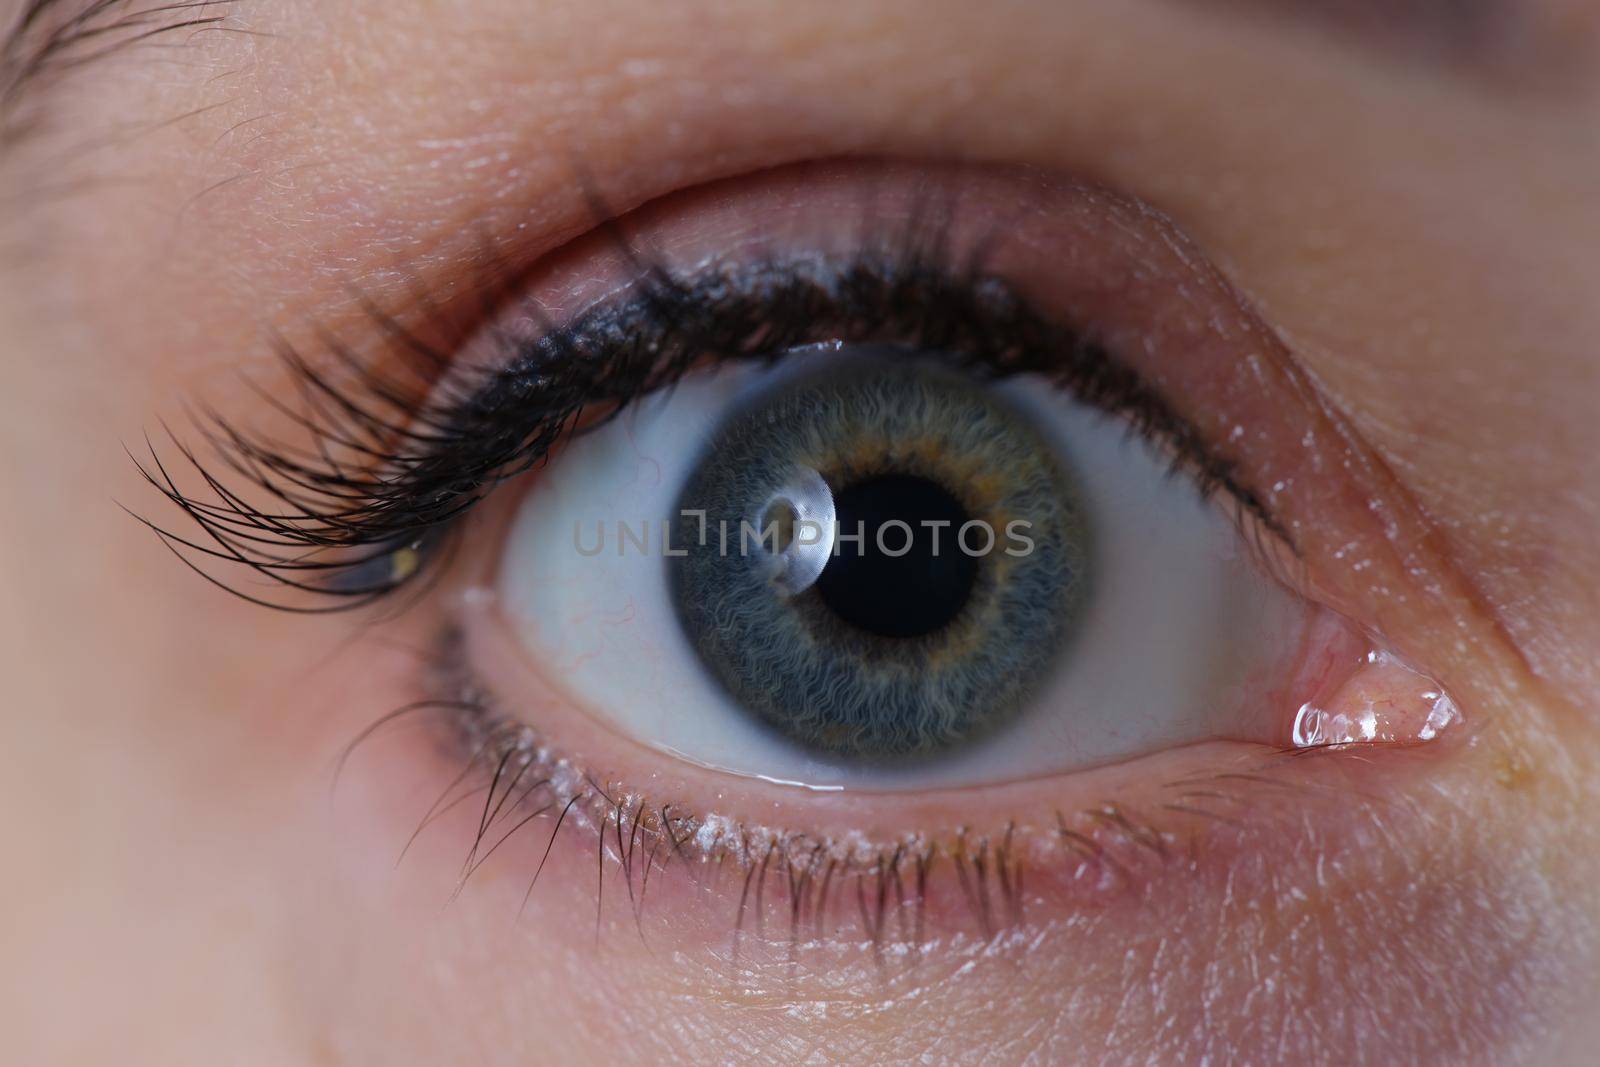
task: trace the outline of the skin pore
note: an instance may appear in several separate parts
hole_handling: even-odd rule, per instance
[[[1593,22],[1575,5],[1506,2],[1495,43],[1422,25],[1424,3],[1397,27],[1344,3],[1309,19],[1291,5],[1159,2],[853,3],[242,0],[200,7],[224,21],[152,37],[11,88],[0,160],[0,343],[6,358],[3,663],[10,685],[0,751],[0,803],[12,860],[0,896],[7,1061],[438,1063],[977,1060],[1061,1062],[1583,1062],[1600,987],[1600,778],[1600,472],[1600,304],[1600,91]],[[728,907],[700,907],[686,881],[664,887],[674,919],[637,932],[614,872],[597,921],[592,846],[555,849],[535,895],[520,903],[548,831],[501,855],[451,901],[478,809],[463,806],[394,863],[418,819],[458,770],[419,729],[378,735],[331,789],[339,752],[383,714],[417,699],[418,660],[437,633],[429,612],[325,617],[268,613],[197,579],[117,505],[166,520],[126,454],[195,402],[269,427],[277,417],[248,380],[285,388],[273,336],[311,353],[324,333],[377,360],[388,351],[368,307],[437,310],[405,321],[451,348],[480,315],[487,263],[525,272],[594,228],[593,185],[613,213],[771,168],[847,159],[1031,168],[1144,204],[1184,237],[1170,254],[1226,281],[1360,442],[1375,503],[1407,515],[1382,583],[1349,559],[1326,573],[1358,616],[1447,680],[1475,728],[1472,744],[1344,769],[1328,793],[1300,791],[1270,877],[1230,879],[1226,864],[1151,886],[1138,905],[1051,908],[995,941],[951,938],[904,972],[844,944],[794,967],[747,931],[743,975],[727,949]],[[1358,789],[1383,801],[1363,848],[1342,838]],[[839,830],[885,813],[845,800],[815,815]],[[1351,473],[1333,462],[1312,474],[1334,487]],[[0,0],[0,25],[24,6]]]

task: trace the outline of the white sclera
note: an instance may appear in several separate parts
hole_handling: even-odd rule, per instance
[[[768,779],[826,787],[906,789],[1006,781],[1107,763],[1172,746],[1222,737],[1265,739],[1273,712],[1251,686],[1298,645],[1303,604],[1259,571],[1232,522],[1125,425],[1037,381],[1017,379],[999,388],[1058,448],[1076,479],[1091,532],[1090,594],[1056,670],[1030,708],[980,741],[932,761],[880,768],[819,757],[793,744],[740,708],[702,666],[673,608],[662,524],[673,520],[679,492],[723,417],[750,396],[778,386],[791,372],[736,366],[697,376],[645,400],[602,429],[571,442],[540,475],[515,518],[500,567],[500,597],[540,671],[579,705],[635,739],[695,763]]]

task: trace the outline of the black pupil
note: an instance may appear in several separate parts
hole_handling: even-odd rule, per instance
[[[835,495],[836,519],[841,537],[838,554],[830,558],[815,586],[823,602],[843,621],[879,637],[910,638],[932,633],[955,619],[967,602],[977,575],[979,559],[962,551],[956,536],[969,517],[958,500],[936,481],[910,475],[884,475],[851,485]],[[974,552],[986,546],[984,536],[970,539]],[[895,519],[907,524],[882,530],[880,547],[880,528]],[[851,541],[860,523],[861,542]]]

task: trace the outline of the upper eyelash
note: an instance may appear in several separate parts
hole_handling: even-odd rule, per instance
[[[348,610],[387,596],[417,578],[466,513],[498,484],[539,464],[566,436],[599,426],[637,399],[668,386],[702,363],[740,359],[776,360],[792,349],[819,342],[885,342],[940,353],[980,379],[1032,373],[1051,378],[1084,402],[1125,419],[1132,431],[1170,450],[1174,469],[1186,469],[1203,497],[1223,489],[1259,530],[1294,548],[1286,531],[1234,469],[1165,399],[1084,330],[1055,321],[1033,308],[1006,280],[985,271],[980,257],[953,264],[942,232],[915,221],[897,243],[867,244],[841,263],[814,256],[740,264],[713,262],[684,273],[637,255],[618,239],[638,274],[625,293],[527,341],[491,333],[496,358],[431,396],[357,357],[331,336],[323,342],[352,379],[342,385],[282,340],[276,348],[301,397],[298,411],[264,391],[265,401],[311,435],[313,448],[291,446],[241,429],[213,410],[196,415],[197,427],[223,468],[274,504],[256,504],[233,490],[173,433],[170,443],[206,486],[206,495],[181,490],[151,443],[147,462],[134,459],[144,477],[185,513],[194,528],[187,537],[135,515],[206,579],[253,603],[298,613]],[[324,598],[318,605],[267,600],[210,574],[190,554],[237,564],[283,588]],[[406,367],[426,383],[438,381],[452,360],[370,305],[372,318],[414,358]],[[589,410],[599,417],[578,427]]]

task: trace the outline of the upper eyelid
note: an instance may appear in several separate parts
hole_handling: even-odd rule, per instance
[[[402,361],[400,379],[364,364],[332,337],[322,341],[356,378],[341,385],[287,344],[281,354],[301,388],[302,413],[267,394],[266,400],[314,436],[319,454],[281,454],[214,415],[207,434],[228,467],[289,509],[254,513],[239,497],[208,505],[182,493],[154,453],[144,475],[188,514],[209,545],[148,523],[174,548],[239,563],[292,590],[335,597],[323,611],[363,606],[413,578],[423,547],[443,544],[450,527],[495,485],[543,457],[585,405],[618,406],[681,377],[695,360],[761,355],[816,341],[900,341],[943,348],[982,373],[1034,372],[1068,376],[1074,388],[1104,391],[1093,403],[1119,402],[1142,430],[1173,447],[1174,462],[1194,466],[1202,494],[1221,487],[1252,517],[1252,525],[1293,549],[1288,532],[1179,414],[1091,338],[1038,312],[975,258],[939,262],[954,253],[939,225],[918,209],[907,222],[837,261],[753,262],[736,267],[714,260],[684,273],[633,251],[623,233],[604,227],[635,275],[628,287],[563,324],[543,322],[532,338],[505,338],[492,329],[489,367],[451,368],[452,354],[435,349],[373,305],[368,307],[377,327],[421,363]],[[808,314],[784,326],[771,320],[783,298],[807,307]],[[538,380],[547,408],[536,416],[524,414],[528,384]],[[216,493],[227,493],[187,449],[179,448]],[[561,374],[571,377],[565,396],[551,393]],[[423,402],[412,378],[435,389]],[[508,403],[519,410],[509,416],[496,410]],[[598,366],[618,381],[593,377]]]
[[[890,190],[918,194],[957,189],[979,225],[1000,221],[1028,239],[1002,242],[984,261],[1058,321],[1094,322],[1096,334],[1140,376],[1159,385],[1175,411],[1239,468],[1264,510],[1281,524],[1294,557],[1263,553],[1273,572],[1291,588],[1393,638],[1412,632],[1431,642],[1440,620],[1459,620],[1471,636],[1445,653],[1413,643],[1396,650],[1440,676],[1456,654],[1479,661],[1502,654],[1500,635],[1462,613],[1482,599],[1427,529],[1427,518],[1272,329],[1175,224],[1137,201],[1048,172],[992,167],[862,160],[761,172],[683,191],[625,215],[626,226],[671,263],[702,263],[706,245],[761,255],[777,234],[822,243],[811,251],[825,255],[839,240],[860,242],[862,219],[838,210],[844,190],[865,190],[875,207],[868,220],[892,225]],[[592,231],[555,251],[508,262],[479,258],[469,268],[480,279],[434,290],[457,298],[432,307],[422,291],[402,322],[453,366],[471,366],[470,335],[487,336],[460,301],[488,310],[497,291],[576,315],[621,284],[596,263],[591,236],[606,244],[615,238]],[[418,524],[391,520],[382,530],[401,549]],[[370,309],[364,313],[367,330],[392,347],[395,322],[374,329]],[[383,367],[397,367],[398,354],[379,349]],[[1399,600],[1392,591],[1415,588],[1415,594]],[[355,542],[375,551],[379,537]],[[358,344],[345,358],[374,351]],[[722,212],[722,221],[708,226],[711,210]],[[352,542],[337,536],[321,543],[334,546]],[[385,521],[404,517],[391,507]]]
[[[820,340],[928,343],[943,330],[970,329],[978,335],[964,343],[944,342],[971,370],[988,374],[1057,373],[1079,353],[1092,352],[1091,358],[1136,381],[1136,377],[1083,326],[1057,321],[1036,309],[1002,278],[987,274],[980,258],[942,267],[923,255],[911,233],[911,244],[901,251],[906,261],[888,267],[889,285],[914,284],[918,272],[932,272],[966,285],[973,304],[951,308],[918,304],[910,310],[917,321],[897,323],[874,311],[862,334],[851,333],[849,311],[836,296],[818,313],[837,312],[841,321],[808,322],[800,332],[785,337],[759,323],[760,342],[747,354],[758,355]],[[656,337],[637,322],[617,321],[618,316],[670,317],[693,314],[695,277],[675,278],[670,270],[641,261],[640,297],[603,305],[570,329],[547,329],[520,362],[504,371],[508,379],[538,371],[541,359],[570,357],[576,353],[562,352],[595,333]],[[814,262],[803,261],[794,269],[755,263],[739,272],[754,280],[745,283],[753,293],[764,287],[825,290],[841,271],[856,269],[860,264],[818,268]],[[1202,493],[1221,487],[1238,500],[1268,532],[1292,548],[1292,539],[1253,491],[1234,477],[1229,464],[1214,456],[1215,464],[1202,474]],[[1146,409],[1138,417],[1157,419],[1166,425],[1141,427],[1158,431],[1181,451],[1202,448],[1197,431],[1153,391],[1139,383]],[[981,334],[1003,317],[1028,319],[1030,329],[1044,334],[1039,350],[1027,353],[994,351],[980,358],[979,348],[993,348]],[[737,356],[740,338],[736,332],[728,338],[682,334],[676,339],[686,350],[713,353],[722,358]],[[714,268],[702,274],[715,286],[727,280],[730,288],[739,289],[731,273]],[[930,327],[928,318],[948,314],[948,321]],[[1013,335],[998,339],[1001,347],[1017,343]],[[768,310],[755,299],[750,310],[759,314]],[[991,314],[971,314],[982,304]],[[870,247],[863,254],[870,259],[877,256]],[[903,337],[894,335],[895,327],[905,331]],[[662,309],[675,301],[682,307]],[[938,248],[935,235],[928,249]]]

